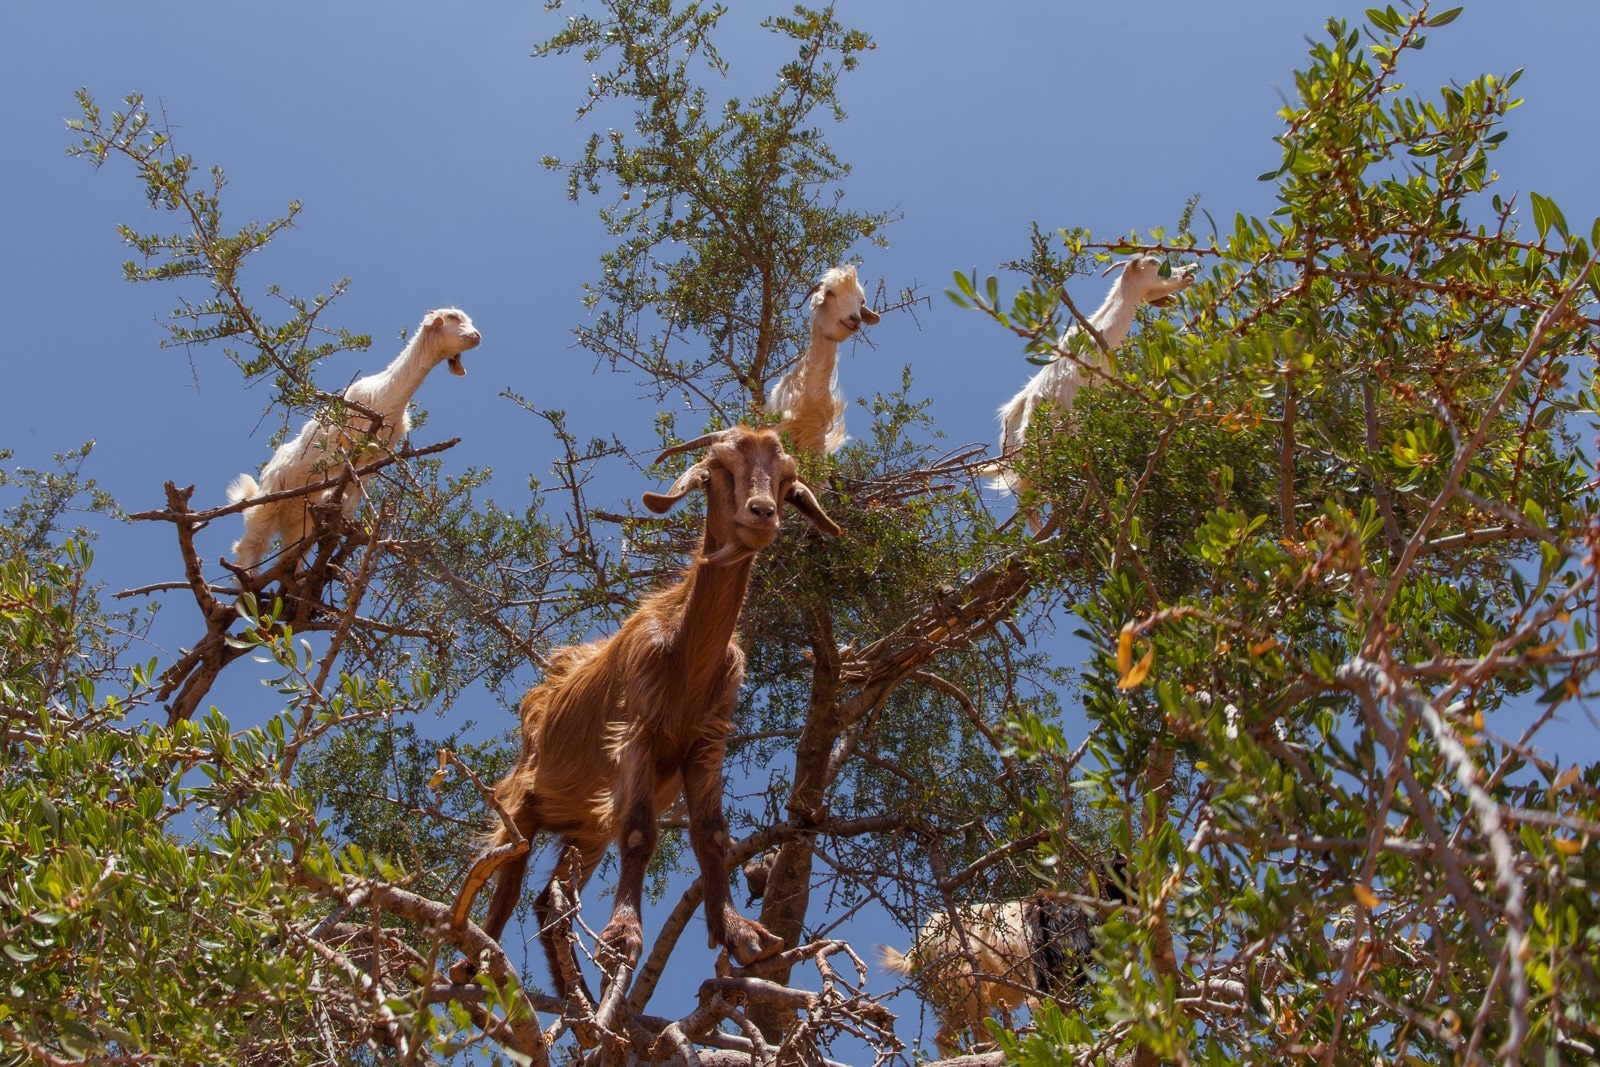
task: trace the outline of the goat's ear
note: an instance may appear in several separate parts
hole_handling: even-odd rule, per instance
[[[708,472],[703,463],[697,463],[685,471],[664,494],[645,492],[642,496],[643,503],[652,511],[658,514],[665,514],[680,500],[691,491],[702,489],[708,477]]]
[[[839,537],[843,531],[824,511],[809,487],[798,480],[792,483],[786,495],[786,500],[796,508],[817,530],[831,537]]]
[[[877,312],[867,307],[863,307],[860,314],[861,319],[863,323],[870,325],[878,323],[881,317]]]
[[[422,328],[426,330],[434,328],[441,322],[442,318],[437,312],[430,311],[424,317],[422,324]]]

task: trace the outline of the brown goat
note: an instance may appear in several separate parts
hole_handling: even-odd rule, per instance
[[[645,871],[657,843],[657,818],[681,792],[687,800],[690,842],[701,869],[709,941],[723,946],[744,966],[781,951],[782,940],[738,912],[730,898],[725,858],[727,828],[722,809],[723,751],[744,674],[744,658],[735,633],[755,555],[776,539],[785,501],[830,537],[841,533],[803,482],[776,432],[736,426],[669,449],[659,459],[710,444],[705,456],[682,474],[665,494],[645,493],[643,502],[662,514],[692,490],[704,490],[707,503],[702,549],[677,583],[648,596],[612,636],[552,654],[544,682],[524,696],[520,706],[522,746],[518,765],[495,787],[498,800],[526,838],[547,830],[561,839],[557,868],[535,905],[546,955],[560,996],[583,984],[564,937],[563,897],[583,887],[613,839],[619,844],[622,865],[612,916],[599,936],[602,962],[633,967],[644,944],[639,915]],[[497,940],[519,898],[529,856],[525,849],[503,863],[482,929]],[[511,845],[512,837],[503,825],[490,836],[491,849]],[[463,920],[474,882],[471,875],[456,913]],[[473,973],[465,960],[451,970],[457,982]]]

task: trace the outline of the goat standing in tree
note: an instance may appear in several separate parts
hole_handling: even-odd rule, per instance
[[[337,473],[341,464],[392,448],[410,429],[409,402],[428,373],[440,363],[448,361],[452,375],[465,376],[460,354],[479,345],[481,336],[467,315],[456,308],[428,311],[412,340],[384,371],[355,380],[344,392],[343,399],[377,416],[376,422],[358,410],[349,410],[336,422],[328,413],[308,421],[294,439],[280,446],[257,479],[242,473],[227,490],[230,502],[237,503],[323,481]],[[313,527],[312,505],[327,499],[333,488],[245,508],[243,536],[233,547],[238,567],[253,574],[261,564],[274,536],[281,538],[284,552],[297,563],[308,549]],[[358,482],[344,492],[343,503],[345,518],[353,518],[362,496]]]
[[[846,404],[838,383],[837,358],[839,344],[853,336],[862,324],[872,325],[880,321],[878,313],[869,308],[853,264],[826,271],[811,293],[812,324],[808,347],[793,366],[770,390],[765,405],[767,413],[780,416],[779,429],[788,433],[795,448],[815,454],[833,453],[845,442],[844,415]]]
[[[945,911],[934,912],[922,925],[906,954],[880,945],[879,961],[887,971],[914,979],[940,1024],[934,1041],[942,1057],[957,1055],[963,1031],[981,1038],[983,1017],[992,1010],[1006,1014],[1022,1004],[1034,1005],[1040,996],[1060,997],[1084,980],[1085,966],[1091,961],[1098,920],[1060,892],[1042,891],[1021,899],[968,904],[959,908],[960,926]],[[1113,905],[1125,901],[1126,860],[1119,858],[1095,871],[1099,898]]]
[[[653,512],[664,513],[692,490],[707,495],[702,549],[676,584],[647,596],[613,636],[559,650],[550,657],[545,680],[521,701],[522,746],[518,764],[496,786],[497,799],[525,838],[547,830],[561,839],[556,870],[535,904],[541,938],[559,994],[567,998],[582,981],[565,940],[560,905],[568,890],[581,890],[613,839],[620,845],[621,869],[612,917],[599,936],[602,961],[615,976],[637,963],[643,944],[639,913],[646,869],[658,837],[657,818],[681,792],[687,800],[690,842],[700,866],[709,943],[725,946],[739,964],[748,965],[782,950],[782,940],[738,912],[730,898],[725,856],[727,828],[722,809],[722,762],[745,662],[735,634],[755,555],[776,539],[785,502],[829,537],[841,533],[803,482],[776,432],[735,427],[668,449],[657,459],[709,445],[706,455],[682,474],[665,494],[646,493],[642,500]],[[464,923],[473,895],[496,863],[498,883],[482,928],[498,940],[520,895],[528,861],[527,851],[509,852],[514,836],[501,824],[489,836],[490,850],[469,875],[454,915]],[[464,960],[451,968],[453,981],[465,981],[475,969]]]
[[[1162,275],[1163,259],[1151,254],[1111,264],[1104,273],[1123,270],[1100,307],[1086,320],[1104,343],[1104,350],[1092,335],[1085,340],[1089,355],[1081,360],[1072,353],[1082,331],[1076,323],[1055,344],[1056,358],[1031,378],[999,411],[1001,425],[1000,460],[992,470],[997,475],[991,487],[1020,495],[1030,487],[1030,481],[1013,466],[1023,444],[1037,406],[1047,400],[1055,405],[1057,418],[1068,416],[1084,379],[1085,368],[1104,374],[1110,368],[1109,356],[1125,339],[1138,309],[1144,302],[1162,308],[1192,283],[1199,264],[1191,264]],[[1036,514],[1028,514],[1029,526],[1036,532],[1043,526]]]

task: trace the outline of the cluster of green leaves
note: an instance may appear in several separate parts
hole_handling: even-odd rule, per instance
[[[109,1049],[174,1061],[293,1062],[290,1017],[307,1013],[312,995],[303,951],[280,943],[283,930],[303,913],[282,876],[283,827],[304,824],[309,813],[291,792],[235,787],[268,763],[259,735],[232,735],[221,717],[171,730],[126,724],[153,667],[131,670],[131,693],[101,695],[99,684],[107,679],[103,642],[108,622],[86,591],[92,554],[83,541],[68,540],[43,552],[12,551],[0,563],[0,886],[0,1057],[16,1063],[96,1056]],[[214,772],[207,780],[188,776],[198,764]]]
[[[249,379],[271,375],[278,394],[292,405],[309,405],[319,399],[308,372],[317,361],[343,351],[366,350],[372,338],[337,327],[330,330],[320,323],[323,315],[348,286],[348,279],[338,279],[328,293],[309,298],[283,293],[275,286],[266,286],[266,295],[284,304],[289,314],[281,323],[266,322],[254,307],[241,278],[245,262],[291,225],[301,209],[299,201],[290,201],[285,215],[262,223],[251,221],[233,233],[223,227],[221,197],[227,179],[219,166],[208,170],[209,190],[196,184],[196,164],[190,155],[175,151],[170,131],[153,122],[140,94],[131,94],[107,117],[85,89],[76,93],[83,118],[68,121],[68,127],[82,135],[79,144],[67,150],[99,167],[115,155],[130,159],[141,177],[150,206],[177,216],[179,224],[168,233],[145,233],[126,225],[119,226],[120,237],[143,257],[144,265],[131,260],[123,265],[126,278],[135,282],[202,282],[203,296],[182,295],[167,324],[168,338],[163,343],[190,349],[215,344]]]
[[[814,116],[844,117],[837,92],[839,80],[873,44],[864,33],[841,26],[831,8],[796,7],[792,15],[770,18],[762,25],[795,43],[796,57],[781,67],[772,87],[749,98],[715,98],[691,73],[698,65],[724,76],[729,73],[711,38],[726,9],[719,5],[605,1],[603,17],[579,16],[535,51],[539,57],[578,51],[593,70],[580,117],[609,107],[634,109],[631,126],[593,133],[577,162],[546,158],[546,167],[567,170],[570,196],[609,196],[601,217],[617,246],[601,257],[601,279],[588,285],[588,304],[598,309],[594,323],[577,329],[578,342],[616,366],[637,370],[660,398],[676,393],[735,422],[746,408],[760,410],[763,385],[805,336],[788,313],[797,295],[861,239],[873,240],[890,217],[842,207],[837,184],[850,171],[829,146]],[[678,344],[685,335],[703,336],[708,348]]]
[[[440,1013],[423,996],[429,970],[405,952],[386,962],[396,975],[394,996],[373,991],[373,959],[393,953],[396,933],[426,942],[416,927],[387,933],[378,953],[361,943],[371,926],[336,927],[319,895],[342,899],[372,880],[401,885],[411,880],[405,870],[350,842],[328,837],[313,792],[287,785],[298,751],[335,725],[337,743],[313,762],[323,781],[368,725],[388,719],[397,700],[347,675],[334,695],[299,722],[287,714],[241,731],[214,709],[202,722],[139,722],[156,663],[108,674],[100,647],[109,622],[85,594],[92,555],[84,543],[69,539],[42,556],[14,552],[0,564],[0,944],[0,1062],[321,1064],[345,1062],[366,1044],[375,1019],[418,1047],[450,1054],[482,1038],[464,1011]],[[388,852],[449,869],[449,852],[398,828],[383,806],[361,796],[371,809],[352,838],[378,839]],[[261,639],[258,646],[285,669],[281,684],[291,709],[309,704],[304,676],[315,662],[288,632]],[[462,782],[444,798],[460,820],[477,792]],[[360,794],[364,781],[352,775],[340,788]],[[352,764],[372,773],[370,755]]]
[[[1103,928],[1096,1004],[1081,1013],[1041,1015],[1041,1035],[1057,1048],[1134,1047],[1164,1061],[1222,1063],[1266,1056],[1458,1060],[1591,1057],[1600,1046],[1600,987],[1592,961],[1600,924],[1593,838],[1600,823],[1600,762],[1539,744],[1558,709],[1590,694],[1595,665],[1592,463],[1570,421],[1595,411],[1591,366],[1600,349],[1594,244],[1574,234],[1548,197],[1527,196],[1532,220],[1489,187],[1516,74],[1446,87],[1435,102],[1401,90],[1397,65],[1458,13],[1423,6],[1372,10],[1367,31],[1333,20],[1296,79],[1300,99],[1284,108],[1277,213],[1204,241],[1155,235],[1140,249],[1204,255],[1208,270],[1185,296],[1186,330],[1148,329],[1120,352],[1116,380],[1080,397],[1071,418],[1038,425],[1024,457],[1063,537],[1061,582],[1081,594],[1082,635],[1095,651],[1083,681],[1100,767],[1083,780],[1130,862],[1131,905]],[[987,311],[1045,352],[1053,306],[1036,285],[1000,314],[1000,295],[968,279],[951,295]],[[1029,724],[1024,755],[1060,761],[1065,748]],[[1038,1038],[1006,1045],[1021,1063],[1058,1062]],[[1062,234],[1068,253],[1107,248],[1075,232]]]

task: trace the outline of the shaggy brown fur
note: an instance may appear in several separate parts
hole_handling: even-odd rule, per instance
[[[547,957],[559,992],[566,997],[580,980],[569,950],[563,954],[565,916],[558,914],[563,898],[574,899],[614,839],[621,851],[621,870],[612,917],[599,936],[601,953],[632,967],[643,949],[639,912],[646,867],[657,843],[657,818],[681,792],[687,800],[691,845],[701,868],[708,936],[744,966],[780,951],[783,942],[760,925],[739,915],[730,898],[725,859],[727,829],[721,806],[723,754],[745,665],[735,632],[755,555],[777,537],[783,502],[831,537],[841,533],[796,474],[797,466],[774,431],[735,427],[674,448],[662,455],[711,445],[704,457],[681,475],[666,494],[645,493],[644,504],[660,514],[696,488],[707,494],[703,549],[676,584],[647,596],[614,635],[552,655],[544,682],[521,701],[522,747],[518,764],[497,786],[498,797],[526,838],[544,830],[559,836],[561,847],[556,871],[535,904]],[[519,897],[528,859],[525,852],[502,867],[483,929],[498,939]],[[491,847],[507,845],[511,836],[500,826],[490,838]]]

